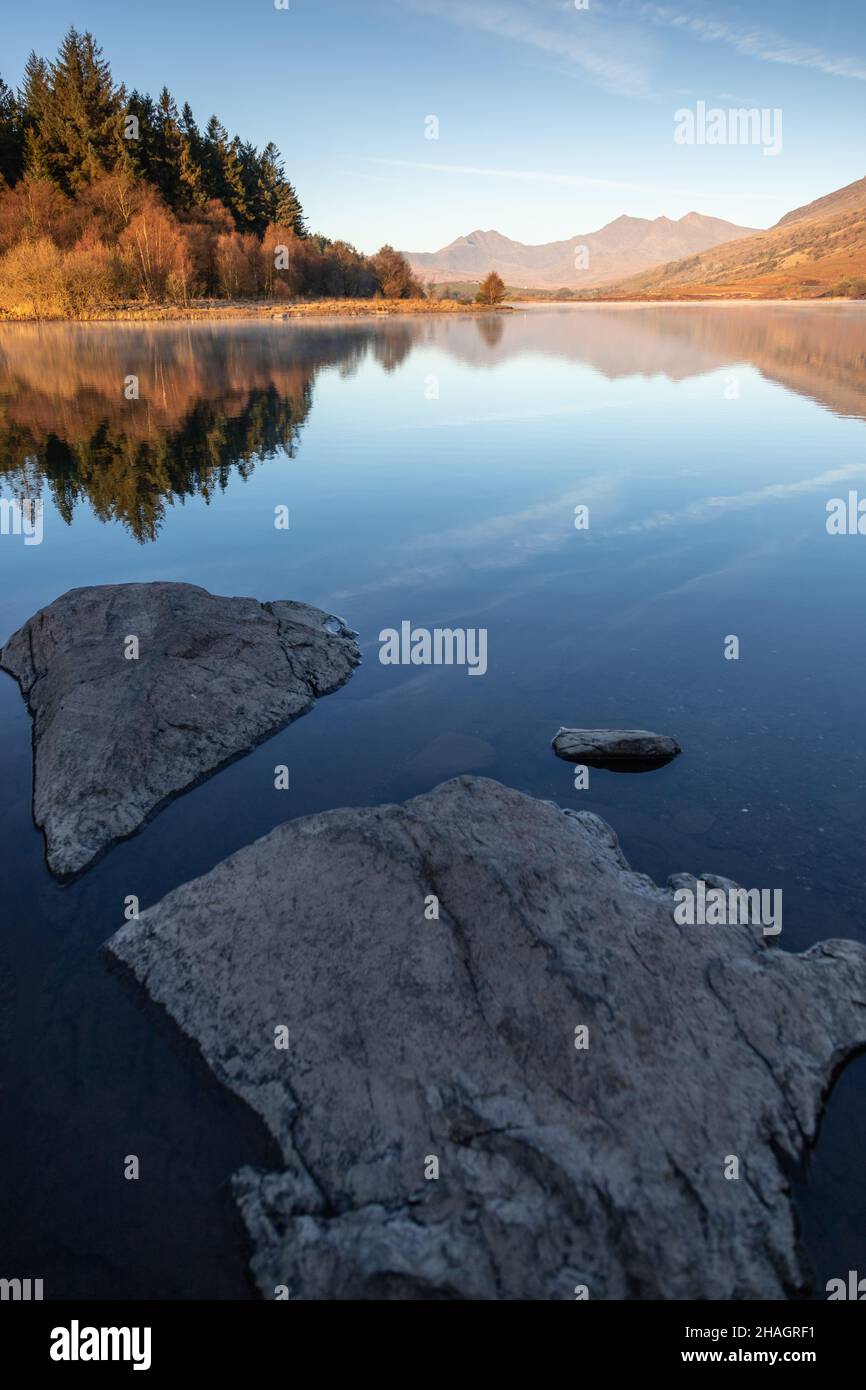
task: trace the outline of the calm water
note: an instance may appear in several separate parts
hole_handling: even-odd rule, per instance
[[[504,316],[308,323],[0,328],[0,495],[44,496],[44,543],[0,535],[0,642],[41,606],[75,585],[168,579],[199,583],[215,593],[301,599],[340,613],[360,634],[366,660],[349,684],[305,718],[173,805],[69,888],[51,881],[31,818],[30,721],[14,682],[0,676],[0,851],[5,869],[0,938],[0,1223],[3,1276],[44,1277],[47,1296],[249,1296],[241,1229],[226,1184],[238,1164],[275,1159],[262,1126],[210,1080],[193,1053],[99,953],[131,892],[147,905],[287,817],[329,807],[404,799],[460,772],[480,772],[561,804],[596,810],[615,825],[632,865],[662,881],[673,871],[712,872],[785,891],[782,948],[797,951],[826,936],[866,937],[863,915],[866,651],[866,538],[827,536],[826,502],[866,486],[866,306],[546,307]],[[797,1184],[804,1236],[820,1281],[862,1266],[866,1216],[866,1057],[849,1066],[836,1087],[808,1176]],[[678,736],[686,753],[663,771],[633,778],[594,770],[589,791],[574,791],[572,771],[548,747],[560,724],[651,727]],[[377,633],[407,618],[417,625],[486,627],[489,672],[382,667]],[[290,765],[292,791],[273,791],[274,763]],[[123,1180],[123,1157],[141,1156],[141,1181]],[[722,659],[727,634],[740,637],[740,661]],[[274,530],[277,505],[290,507],[290,530]],[[590,507],[589,531],[574,530],[577,505]],[[140,400],[125,400],[124,381],[139,376]]]

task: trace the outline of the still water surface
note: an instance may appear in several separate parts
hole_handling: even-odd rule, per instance
[[[256,1118],[211,1083],[193,1053],[98,952],[134,892],[146,906],[286,818],[330,807],[405,799],[461,772],[475,772],[610,819],[633,866],[663,881],[672,871],[713,872],[784,891],[783,949],[800,950],[829,935],[863,939],[866,649],[866,537],[827,535],[827,501],[866,489],[866,306],[562,306],[490,316],[198,325],[26,326],[0,328],[0,495],[44,497],[44,543],[0,536],[0,641],[57,595],[77,585],[167,579],[197,583],[218,594],[301,599],[341,614],[358,632],[366,660],[349,684],[300,721],[171,806],[69,888],[51,881],[31,818],[30,721],[14,682],[0,676],[0,853],[5,872],[0,935],[0,1205],[4,1274],[45,1278],[46,1296],[248,1297],[242,1234],[226,1188],[234,1167],[275,1158]],[[796,1182],[804,1236],[820,1282],[863,1264],[866,1235],[866,1058],[838,1081],[807,1180]],[[659,772],[630,778],[595,770],[585,792],[548,746],[559,725],[650,727],[677,736],[685,755]],[[408,619],[416,625],[487,628],[488,673],[380,665],[377,634]],[[143,1164],[139,1183],[123,1180],[123,1158],[136,1152]],[[291,792],[273,790],[274,764],[291,767]],[[740,661],[723,659],[727,635],[740,637]],[[290,530],[274,529],[274,508],[289,506]],[[589,530],[573,526],[578,505],[589,507]],[[139,377],[139,400],[125,399],[128,376]]]

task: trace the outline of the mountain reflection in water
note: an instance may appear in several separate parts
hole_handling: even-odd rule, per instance
[[[416,349],[434,347],[473,367],[493,366],[519,354],[547,355],[593,368],[610,380],[661,375],[675,382],[742,363],[838,415],[866,417],[866,354],[860,306],[753,305],[675,306],[527,306],[509,315],[447,316],[428,319],[125,325],[7,325],[0,328],[0,487],[7,496],[35,497],[47,492],[67,524],[83,501],[101,521],[120,521],[141,543],[155,540],[169,505],[197,494],[209,501],[226,489],[232,471],[245,480],[257,464],[282,454],[292,457],[313,405],[313,390],[318,374],[331,367],[352,376],[367,358],[391,372]],[[133,374],[137,379],[137,398],[127,399]]]

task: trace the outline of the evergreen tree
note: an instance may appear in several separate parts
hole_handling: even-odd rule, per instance
[[[268,224],[261,195],[261,172],[260,159],[254,146],[249,142],[244,142],[239,149],[239,155],[244,194],[244,204],[245,224],[242,230],[250,230],[261,236]]]
[[[111,170],[117,161],[124,94],[114,85],[109,66],[90,32],[81,35],[71,27],[63,40],[57,61],[49,68],[47,100],[42,101],[42,110],[34,113],[48,174],[68,193],[74,194],[83,186]]]
[[[203,157],[202,162],[205,190],[208,198],[216,198],[228,207],[228,188],[225,178],[225,159],[228,146],[228,133],[215,114],[208,120],[203,141]]]
[[[179,182],[179,205],[186,210],[203,205],[207,199],[202,163],[203,155],[203,143],[189,103],[184,103],[180,118],[181,142],[181,152]]]
[[[236,135],[227,148],[224,158],[224,179],[228,195],[227,204],[240,231],[250,231],[256,226],[256,190],[257,180],[255,172],[250,173],[256,161],[255,149],[251,146],[244,146]]]
[[[183,148],[183,137],[176,105],[167,87],[163,87],[155,109],[154,118],[154,147],[148,176],[157,187],[170,207],[178,207],[181,202],[181,168]]]
[[[151,98],[134,89],[126,99],[122,115],[120,149],[117,166],[119,170],[131,174],[134,178],[151,180],[156,151],[155,108]],[[128,119],[135,117],[134,124]]]
[[[304,238],[307,234],[303,211],[294,188],[285,175],[282,159],[276,146],[271,142],[263,150],[259,160],[260,200],[265,224],[274,223],[292,228],[297,236]]]
[[[23,111],[25,150],[25,166],[28,172],[37,177],[50,177],[49,163],[43,127],[48,118],[48,110],[51,99],[50,75],[47,63],[32,51],[26,62],[20,100]]]
[[[5,184],[10,186],[17,182],[23,172],[25,143],[23,119],[21,108],[14,94],[0,77],[0,188]]]
[[[18,97],[0,80],[0,199],[15,253],[29,254],[22,243],[38,232],[47,247],[69,255],[70,286],[111,274],[129,277],[129,247],[147,230],[149,255],[154,255],[152,230],[157,228],[168,275],[209,293],[222,277],[252,293],[276,290],[273,275],[262,281],[262,251],[258,243],[269,226],[280,229],[282,239],[304,238],[304,247],[296,247],[290,274],[279,280],[279,292],[370,294],[387,282],[392,293],[417,292],[405,261],[386,247],[375,263],[346,244],[308,235],[300,202],[273,142],[259,152],[253,144],[230,135],[215,114],[202,134],[187,103],[179,113],[171,93],[164,87],[155,103],[148,94],[115,85],[109,65],[91,34],[69,28],[54,63],[30,54]],[[26,175],[26,200],[9,190]],[[26,201],[28,231],[16,230]],[[97,297],[107,292],[100,281]]]

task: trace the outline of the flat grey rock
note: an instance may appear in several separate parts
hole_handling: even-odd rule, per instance
[[[79,873],[114,842],[135,832],[162,803],[193,785],[308,710],[316,697],[329,693],[347,680],[360,659],[354,636],[340,620],[308,605],[283,601],[262,604],[251,598],[220,598],[189,584],[159,582],[78,588],[67,593],[31,618],[0,651],[0,667],[17,678],[34,719],[34,819],[45,834],[49,868],[60,877]],[[130,636],[138,639],[138,659],[126,659]]]
[[[644,730],[618,730],[561,728],[551,742],[557,756],[568,761],[621,771],[642,771],[661,766],[670,761],[683,750],[674,738]]]
[[[241,1170],[233,1187],[253,1244],[252,1269],[264,1298],[285,1284],[292,1299],[393,1298],[565,1299],[585,1284],[591,1298],[704,1299],[781,1298],[807,1283],[780,1156],[798,1157],[815,1135],[825,1089],[846,1057],[866,1041],[866,949],[852,942],[826,942],[799,956],[767,944],[758,928],[676,926],[673,893],[630,871],[610,827],[589,812],[569,813],[486,779],[462,777],[402,805],[338,810],[286,823],[123,926],[108,945],[199,1047],[215,1076],[260,1114],[282,1150],[279,1171]],[[424,917],[432,894],[439,899],[439,920]],[[289,1028],[287,1050],[274,1046],[279,1027]],[[724,1177],[734,1157],[740,1177]],[[585,1024],[589,1046],[575,1047]]]

